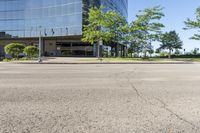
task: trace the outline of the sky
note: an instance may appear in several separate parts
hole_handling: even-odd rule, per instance
[[[128,16],[129,14],[128,21],[130,22],[134,20],[135,20],[135,16],[138,12],[140,10],[144,10],[142,9],[148,8],[159,5],[164,8],[163,13],[164,11],[165,17],[160,21],[166,26],[163,29],[164,32],[174,30],[178,33],[180,37],[183,42],[183,49],[186,49],[188,52],[195,48],[200,48],[200,41],[199,41],[188,39],[197,31],[193,30],[186,31],[182,29],[185,27],[184,22],[187,18],[191,18],[191,19],[195,18],[195,12],[196,8],[200,6],[200,0],[128,0],[129,4],[128,11]],[[160,45],[158,43],[154,43],[154,48],[156,48]]]

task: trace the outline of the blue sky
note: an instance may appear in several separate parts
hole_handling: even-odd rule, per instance
[[[189,17],[190,18],[194,18],[195,16],[195,12],[196,8],[200,6],[200,1],[198,0],[129,0],[129,9],[128,13],[129,13],[128,21],[130,22],[135,19],[135,16],[138,12],[140,10],[158,5],[161,5],[164,9],[165,16],[161,21],[165,26],[166,27],[162,30],[165,31],[176,30],[179,34],[184,44],[183,48],[184,48],[188,51],[190,51],[195,48],[200,48],[200,41],[192,40],[188,39],[196,32],[194,30],[188,31],[183,30],[184,24],[183,22]],[[159,46],[157,45],[159,44],[155,43],[155,48]]]

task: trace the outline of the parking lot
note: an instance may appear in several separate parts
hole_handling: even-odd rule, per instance
[[[72,65],[46,64],[18,64],[0,63],[0,133],[135,133],[153,132],[151,133],[164,132],[170,133],[177,132],[185,132],[187,133],[200,132],[200,64],[151,64],[100,64],[76,64]]]

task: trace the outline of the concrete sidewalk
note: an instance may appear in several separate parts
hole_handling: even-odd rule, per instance
[[[13,61],[9,63],[24,64],[193,64],[195,62],[189,61],[181,61],[169,60],[155,61],[145,61],[127,60],[99,60],[96,58],[90,58],[70,57],[43,57],[42,62],[40,63],[36,60],[24,61]]]

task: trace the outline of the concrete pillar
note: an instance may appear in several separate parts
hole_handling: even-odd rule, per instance
[[[45,41],[42,37],[41,40],[41,56],[45,56]],[[39,46],[39,43],[38,44]]]
[[[73,48],[73,43],[70,43],[70,53],[73,57],[72,52],[73,54],[72,46]]]
[[[93,44],[93,56],[96,57],[97,55],[97,45],[95,44]]]
[[[0,57],[4,55],[4,49],[3,45],[0,45]]]
[[[94,50],[93,54],[95,57],[98,57],[98,53],[99,53],[99,57],[102,57],[103,56],[103,42],[99,42],[99,43],[97,43],[94,45],[94,49],[93,50]],[[100,43],[100,44],[99,44]]]

